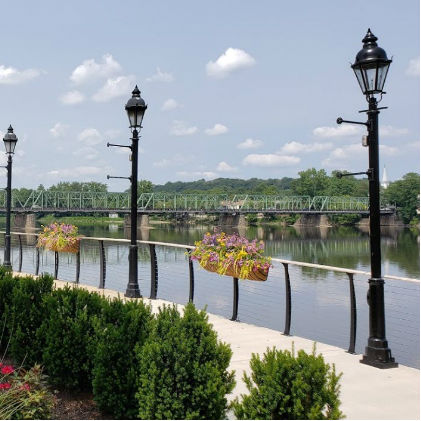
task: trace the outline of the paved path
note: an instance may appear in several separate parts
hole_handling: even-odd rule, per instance
[[[323,354],[326,362],[335,364],[337,373],[342,372],[341,387],[341,409],[348,419],[362,420],[411,419],[420,419],[420,370],[404,366],[394,369],[382,370],[359,363],[362,355],[352,355],[337,347],[317,342],[317,353]],[[230,368],[236,370],[237,385],[232,395],[233,397],[248,391],[241,379],[244,370],[249,372],[249,361],[253,352],[261,354],[269,347],[275,347],[279,349],[291,349],[293,342],[296,351],[302,349],[308,352],[312,352],[313,341],[295,336],[285,336],[277,331],[240,322],[234,322],[220,316],[209,314],[209,320],[217,331],[219,339],[229,344],[233,352]],[[103,294],[110,297],[117,297],[119,293],[113,290],[95,288],[79,284],[80,287]],[[143,299],[146,303],[150,303],[154,312],[164,304],[173,304],[167,301]],[[56,281],[57,288],[63,286],[66,282]],[[184,307],[177,305],[180,310]]]

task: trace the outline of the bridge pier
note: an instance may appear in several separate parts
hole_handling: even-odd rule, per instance
[[[227,226],[241,228],[246,228],[248,225],[246,218],[244,214],[238,214],[229,213],[225,214],[220,214],[219,221],[219,225],[222,226]]]
[[[28,214],[24,214],[16,213],[14,216],[13,220],[12,231],[19,231],[26,230],[24,231],[31,230],[35,230],[36,226],[36,215],[33,213]]]
[[[138,229],[142,229],[150,227],[149,226],[149,215],[145,214],[138,214],[137,217],[137,223]],[[130,214],[126,214],[124,218],[124,228],[130,228],[131,226],[131,219]]]
[[[301,226],[322,227],[331,226],[331,225],[327,216],[328,215],[320,214],[302,214],[299,218],[294,224],[293,226]]]
[[[402,226],[404,225],[401,219],[395,214],[387,214],[385,215],[381,215],[380,218],[380,225],[383,226]],[[358,225],[363,226],[369,226],[369,217],[363,217],[358,223]]]

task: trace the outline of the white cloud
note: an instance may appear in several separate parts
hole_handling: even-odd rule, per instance
[[[172,82],[174,79],[173,75],[170,73],[162,72],[158,66],[157,68],[157,72],[153,75],[145,80],[148,82]]]
[[[243,165],[249,165],[262,167],[266,167],[287,166],[298,164],[300,162],[300,158],[295,156],[291,156],[274,154],[248,154],[243,160]]]
[[[194,171],[190,172],[186,171],[180,171],[175,174],[185,179],[192,179],[203,178],[208,180],[216,178],[218,176],[215,172],[209,171]]]
[[[400,153],[400,150],[398,148],[385,145],[381,144],[382,145],[379,145],[380,154],[382,155],[391,156],[395,156]]]
[[[87,128],[82,131],[78,136],[78,140],[85,143],[86,145],[91,146],[101,143],[103,141],[103,137],[102,136],[98,130],[94,128]]]
[[[91,160],[95,159],[98,155],[98,151],[94,148],[90,146],[86,146],[76,150],[73,153],[73,155],[80,157],[87,160]]]
[[[174,121],[173,122],[173,126],[170,131],[170,134],[176,136],[182,136],[191,135],[197,132],[197,127],[195,126],[188,127],[188,126],[185,122],[176,120]]]
[[[329,155],[326,159],[322,161],[322,165],[328,167],[335,169],[354,169],[357,164],[359,170],[361,170],[361,165],[368,165],[368,153],[367,148],[363,147],[360,143],[354,143],[356,144],[346,145],[339,148],[335,148]]]
[[[380,136],[388,137],[389,136],[400,136],[405,135],[409,133],[409,130],[406,128],[396,128],[392,126],[388,125],[386,126],[380,126],[379,133]]]
[[[67,131],[68,125],[58,122],[49,130],[51,135],[55,138],[62,137],[65,133]]]
[[[124,96],[129,96],[130,92],[132,91],[135,77],[131,75],[129,76],[119,76],[115,78],[109,78],[106,82],[103,87],[98,90],[92,97],[93,100],[97,102],[106,102],[117,97]]]
[[[153,163],[153,167],[163,168],[172,166],[176,166],[185,165],[189,163],[194,161],[196,159],[193,155],[183,154],[177,153],[169,159],[165,158]]]
[[[103,168],[92,166],[79,166],[72,168],[64,168],[52,170],[47,173],[48,175],[56,177],[72,177],[77,178],[83,176],[87,176],[94,175],[102,173],[105,173]]]
[[[234,172],[238,170],[238,168],[236,167],[231,166],[227,163],[225,161],[221,161],[218,165],[216,170],[220,172]]]
[[[175,99],[171,98],[168,98],[164,103],[161,108],[161,111],[170,111],[179,108],[180,106]]]
[[[60,99],[63,104],[68,105],[74,105],[82,102],[85,100],[85,96],[81,92],[77,90],[73,90],[68,92],[63,95],[62,95]]]
[[[75,68],[72,73],[70,77],[71,81],[76,84],[81,84],[93,79],[108,77],[112,76],[112,75],[121,71],[121,67],[119,63],[115,61],[111,54],[105,54],[102,58],[102,62],[98,63],[93,59],[84,60],[83,63]]]
[[[302,143],[294,141],[291,141],[282,146],[279,152],[281,154],[290,154],[307,153],[311,153],[318,152],[330,149],[333,147],[333,144],[329,142],[323,143],[318,143],[318,142],[307,144]]]
[[[36,69],[27,69],[21,71],[13,67],[7,67],[3,65],[0,65],[0,84],[8,84],[10,85],[23,83],[37,77],[41,74],[41,71]]]
[[[215,62],[211,61],[208,62],[206,67],[207,75],[211,77],[219,78],[223,78],[227,76],[232,72],[240,69],[249,67],[253,66],[256,62],[253,57],[243,50],[234,48],[228,48],[223,54],[219,56]]]
[[[216,123],[213,128],[209,128],[205,130],[205,133],[210,136],[215,136],[223,134],[227,132],[228,132],[228,128],[225,126],[219,123]]]
[[[336,127],[318,127],[313,130],[313,134],[318,137],[327,138],[340,137],[358,135],[364,131],[361,127],[353,125],[343,124],[345,125],[339,125]]]
[[[413,59],[410,60],[407,68],[405,72],[405,74],[409,76],[413,76],[417,77],[420,76],[420,57]]]
[[[262,146],[263,145],[263,141],[257,139],[247,138],[245,141],[238,144],[237,143],[237,148],[242,149],[256,149]]]

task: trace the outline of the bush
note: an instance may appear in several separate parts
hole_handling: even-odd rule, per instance
[[[336,376],[335,366],[331,367],[325,363],[321,355],[316,356],[314,348],[312,355],[300,350],[296,358],[293,352],[277,350],[273,347],[272,351],[268,348],[261,361],[259,355],[253,354],[250,363],[252,371],[251,378],[244,373],[243,378],[250,395],[241,395],[241,402],[237,397],[231,404],[237,419],[339,419],[344,416],[339,409],[339,380],[342,375]]]
[[[45,341],[42,358],[46,370],[53,385],[75,390],[91,390],[92,359],[88,350],[90,341],[93,336],[92,316],[100,314],[101,308],[105,300],[97,294],[82,289],[66,287],[62,289],[54,290],[45,301],[48,317],[37,332],[37,336]]]
[[[131,419],[136,418],[138,411],[138,405],[135,397],[136,391],[138,371],[135,348],[142,346],[149,335],[152,317],[150,308],[145,306],[142,302],[130,302],[124,303],[120,300],[104,301],[101,314],[94,317],[95,339],[90,346],[93,357],[93,386],[94,398],[99,408],[117,419]]]
[[[47,389],[45,377],[42,373],[41,367],[37,365],[27,371],[20,369],[16,370],[11,366],[5,366],[0,362],[0,419],[50,419],[55,402],[55,398],[51,392]]]
[[[27,277],[15,277],[13,290],[9,297],[7,323],[10,334],[10,344],[9,351],[12,358],[16,361],[24,363],[26,367],[30,367],[36,363],[40,363],[42,359],[42,343],[38,343],[36,333],[40,326],[47,316],[44,303],[44,297],[51,294],[53,286],[53,277],[47,274],[43,274],[39,278]]]
[[[8,346],[10,334],[7,322],[9,318],[9,308],[8,304],[11,298],[14,285],[15,285],[15,281],[10,270],[8,270],[2,266],[0,266],[0,350],[5,351]]]
[[[224,419],[227,407],[227,401],[225,395],[231,392],[235,384],[234,373],[227,371],[232,353],[228,345],[218,342],[216,334],[209,323],[205,312],[196,310],[193,304],[189,303],[185,308],[183,318],[175,307],[164,307],[157,316],[151,336],[143,348],[137,347],[140,369],[138,393],[136,395],[139,406],[138,418],[145,419]]]

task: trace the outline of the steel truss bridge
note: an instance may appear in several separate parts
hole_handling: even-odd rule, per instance
[[[368,197],[289,196],[238,194],[188,194],[166,193],[144,193],[139,196],[138,203],[138,212],[147,214],[160,213],[213,213],[232,214],[249,213],[282,214],[299,213],[324,214],[328,213],[339,214],[348,214],[352,213],[365,214],[369,213]],[[66,192],[33,191],[24,196],[16,193],[12,194],[12,211],[16,213],[57,213],[61,212],[86,213],[130,213],[130,193]],[[0,193],[0,212],[5,212],[6,206],[6,193],[3,189]],[[391,214],[395,211],[393,207],[382,204],[382,214]]]

